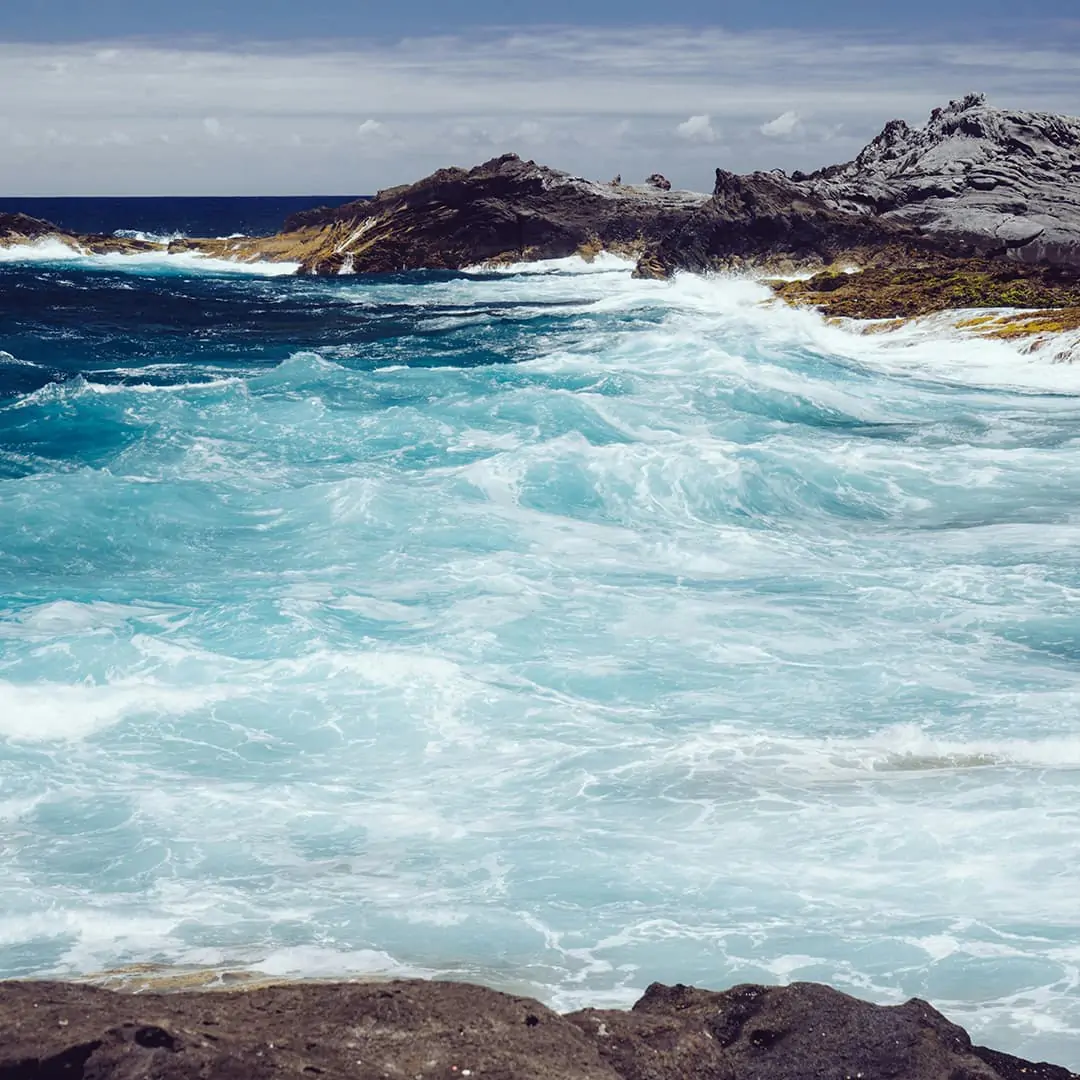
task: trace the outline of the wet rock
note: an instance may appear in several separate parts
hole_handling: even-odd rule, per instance
[[[37,244],[52,241],[60,243],[78,252],[99,254],[114,253],[137,253],[156,249],[158,245],[148,242],[107,235],[87,235],[71,233],[49,222],[20,213],[0,213],[0,248]]]
[[[973,1046],[965,1031],[950,1022],[925,1002],[914,999],[901,1006],[883,1007],[863,1002],[822,985],[799,983],[786,987],[740,986],[722,993],[653,984],[630,1013],[588,1011],[569,1018],[584,1029],[604,1027],[607,1034],[599,1039],[601,1057],[625,1080],[651,1080],[662,1077],[708,1080],[883,1080],[1021,1080],[1073,1080],[1068,1070],[1049,1065],[1037,1065]]]
[[[470,985],[442,982],[400,981],[381,983],[301,983],[231,992],[123,993],[86,985],[23,982],[0,983],[0,1080],[215,1080],[287,1077],[320,1080],[430,1077],[501,1080],[852,1080],[1077,1080],[1068,1070],[972,1046],[967,1034],[921,1000],[894,1007],[878,1007],[811,983],[779,988],[744,986],[722,993],[653,984],[632,1011],[586,1010],[562,1018],[537,1002]]]

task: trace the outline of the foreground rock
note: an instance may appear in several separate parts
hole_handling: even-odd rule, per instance
[[[561,1017],[534,1001],[464,984],[410,981],[366,984],[296,984],[231,993],[124,994],[84,985],[10,982],[0,985],[0,1077],[4,1080],[196,1080],[287,1077],[346,1078],[486,1077],[501,1080],[750,1080],[1076,1080],[1069,1071],[972,1046],[966,1033],[919,999],[897,1007],[874,1006],[812,983],[780,988],[744,986],[722,993],[653,984],[631,1012],[589,1010]]]
[[[148,242],[108,235],[85,235],[72,233],[46,221],[23,214],[0,213],[0,248],[31,246],[52,242],[60,243],[77,253],[86,254],[108,254],[113,253],[128,254],[159,250],[161,246]]]
[[[287,221],[283,232],[273,237],[239,241],[180,241],[171,250],[193,249],[226,258],[298,262],[302,274],[372,273],[424,269],[458,269],[479,264],[558,258],[602,249],[636,254],[668,233],[707,199],[705,195],[667,190],[652,183],[640,186],[594,183],[508,154],[471,169],[442,169],[417,183],[380,192],[375,198],[321,211],[308,211]]]

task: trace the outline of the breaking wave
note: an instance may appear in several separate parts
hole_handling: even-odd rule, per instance
[[[164,250],[132,253],[115,252],[96,254],[83,251],[54,238],[0,249],[0,264],[42,264],[135,272],[205,273],[268,276],[288,276],[295,273],[300,264],[284,262],[240,262],[206,256],[196,252],[170,253]],[[158,241],[159,237],[136,237]]]
[[[760,285],[736,280],[633,281],[619,260],[348,281],[217,276],[200,262],[177,278],[56,254],[2,270],[12,287],[0,297],[0,511],[0,975],[83,974],[132,965],[242,966],[271,975],[450,973],[536,994],[559,1006],[629,1002],[653,979],[710,984],[816,978],[881,1001],[928,997],[982,1040],[1033,1058],[1080,1064],[1080,963],[1076,870],[1080,597],[1080,369],[926,326],[866,337],[773,303]]]

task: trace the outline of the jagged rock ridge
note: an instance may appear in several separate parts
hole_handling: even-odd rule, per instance
[[[294,216],[279,236],[254,241],[180,242],[213,254],[240,259],[267,258],[300,262],[302,273],[325,274],[385,272],[419,269],[458,269],[479,263],[565,257],[582,248],[636,252],[665,235],[708,197],[697,193],[668,191],[649,185],[599,184],[508,154],[471,169],[445,168],[414,184],[382,191],[373,199]]]
[[[794,173],[793,180],[838,210],[875,215],[933,234],[952,234],[977,244],[985,253],[1001,253],[1020,260],[1080,267],[1080,119],[1040,112],[1002,110],[991,106],[979,94],[934,110],[925,126],[916,130],[900,119],[892,121],[853,161],[806,175]]]
[[[12,982],[0,984],[0,1080],[264,1080],[305,1077],[315,1080],[383,1080],[387,1077],[516,1080],[867,1080],[1079,1080],[1065,1068],[1032,1062],[973,1045],[966,1033],[920,999],[887,1008],[854,999],[825,986],[804,983],[785,987],[740,986],[722,993],[653,984],[631,1011],[587,1010],[561,1017],[535,1001],[471,985],[446,982],[397,981],[377,983],[301,983],[237,992],[123,994],[86,985]]]

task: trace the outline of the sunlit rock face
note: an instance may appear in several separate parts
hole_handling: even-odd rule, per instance
[[[974,95],[934,111],[925,127],[914,129],[901,120],[893,120],[852,162],[792,178],[835,208],[875,215],[917,227],[921,231],[962,236],[978,243],[981,248],[1027,261],[1080,265],[1080,119],[1046,113],[1000,109],[988,105],[983,97]]]

